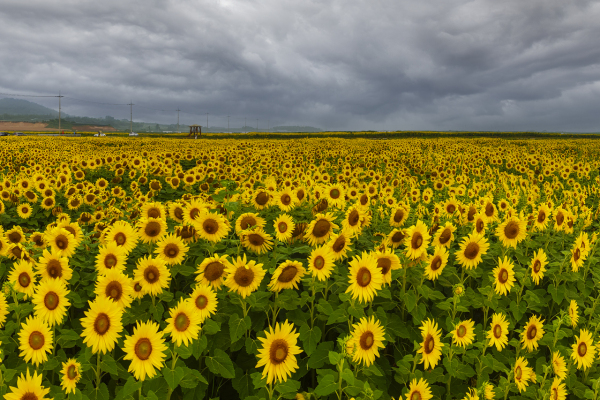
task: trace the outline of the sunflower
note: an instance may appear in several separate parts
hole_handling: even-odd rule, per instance
[[[444,246],[438,245],[435,249],[434,253],[428,257],[426,266],[425,267],[425,274],[429,280],[434,280],[438,278],[447,264],[449,255],[448,252]]]
[[[572,345],[573,353],[572,351],[571,357],[577,364],[577,370],[582,368],[585,370],[590,367],[594,361],[596,348],[593,345],[593,339],[591,334],[585,329],[580,329],[580,336],[575,336],[576,340],[576,343]]]
[[[332,235],[329,240],[327,244],[331,249],[336,261],[341,260],[347,257],[347,252],[351,244],[350,235],[342,230],[341,232]]]
[[[63,280],[56,279],[47,279],[39,284],[32,300],[34,307],[36,316],[52,327],[56,324],[60,325],[68,310],[70,303],[66,296],[70,293]]]
[[[55,252],[60,252],[61,256],[70,257],[75,251],[77,244],[75,238],[69,231],[65,229],[60,227],[56,227],[49,231],[46,235],[46,240]]]
[[[526,221],[518,218],[515,216],[513,216],[508,218],[502,223],[498,226],[496,230],[496,234],[501,242],[506,247],[511,247],[516,248],[518,244],[525,239],[527,235],[526,228]]]
[[[288,212],[292,210],[296,205],[296,203],[292,191],[287,188],[277,192],[273,196],[273,202],[284,212]]]
[[[402,227],[409,216],[410,208],[404,204],[400,204],[393,208],[391,210],[389,222],[390,226],[398,228]]]
[[[144,243],[154,243],[161,239],[165,235],[167,231],[167,225],[165,220],[161,218],[141,218],[137,224],[137,231],[139,236]]]
[[[18,216],[22,219],[28,219],[31,215],[33,211],[33,209],[30,204],[26,203],[18,205],[17,208],[17,212]]]
[[[165,260],[161,257],[153,258],[147,256],[139,259],[135,273],[134,280],[139,282],[143,294],[149,294],[154,297],[162,293],[164,289],[168,289],[171,278],[169,270],[167,269]]]
[[[113,241],[111,241],[104,245],[99,247],[99,253],[96,259],[95,267],[100,275],[105,275],[109,270],[124,271],[127,258],[126,250]]]
[[[470,318],[469,320],[463,321],[455,325],[454,330],[450,333],[452,333],[452,337],[453,343],[464,348],[474,342],[473,341],[475,337],[474,328],[474,323]]]
[[[543,249],[539,249],[537,253],[535,251],[533,257],[530,268],[531,268],[531,273],[532,279],[537,286],[539,284],[540,280],[544,277],[544,273],[546,270],[545,266],[548,264],[547,257]]]
[[[268,191],[267,191],[263,189],[258,189],[252,196],[252,200],[251,202],[255,209],[260,210],[262,210],[270,205],[271,196]]]
[[[422,357],[419,363],[423,362],[425,369],[435,368],[441,358],[442,353],[441,349],[445,345],[440,341],[442,332],[438,327],[435,321],[427,319],[420,328],[423,340],[421,347],[417,352],[422,354]]]
[[[19,333],[19,348],[21,351],[20,356],[23,357],[26,362],[31,362],[36,366],[46,361],[47,359],[47,353],[51,353],[53,346],[53,334],[49,326],[39,318],[31,316],[29,316],[26,321],[22,323],[20,332]]]
[[[35,248],[41,249],[45,249],[48,245],[45,239],[45,235],[43,233],[39,232],[35,231],[37,232],[32,233],[30,237],[29,238],[29,242],[33,244]]]
[[[353,237],[359,234],[362,230],[361,221],[363,217],[363,213],[361,207],[353,205],[346,210],[344,219],[342,221],[342,228],[346,231]]]
[[[42,281],[49,279],[59,279],[66,282],[70,280],[72,276],[72,270],[69,266],[69,260],[67,257],[63,257],[60,253],[53,250],[49,251],[44,248],[42,255],[36,264],[37,273],[41,275]]]
[[[80,226],[77,222],[70,222],[68,215],[63,216],[68,218],[60,222],[59,222],[57,226],[65,229],[71,233],[75,239],[75,248],[79,245],[84,238],[84,234]]]
[[[449,248],[451,244],[454,239],[453,233],[456,231],[456,227],[450,222],[446,222],[444,226],[439,228],[435,235],[431,245],[438,246],[444,246]]]
[[[408,394],[406,396],[406,400],[429,400],[433,398],[429,385],[425,379],[419,378],[418,382],[416,378],[411,381]]]
[[[218,242],[228,235],[230,228],[223,216],[219,214],[202,211],[191,223],[194,228],[195,228],[201,238],[215,243]]]
[[[16,226],[8,230],[4,233],[5,238],[7,239],[10,244],[16,244],[25,242],[26,238],[21,227],[20,226]]]
[[[4,399],[7,400],[48,400],[45,396],[51,390],[48,388],[43,388],[42,383],[43,374],[38,375],[36,371],[31,376],[27,367],[26,375],[22,374],[17,380],[17,387],[10,387],[11,393],[5,394]]]
[[[174,220],[179,223],[183,223],[184,212],[184,208],[180,202],[174,202],[170,203],[168,208],[169,212],[169,216]]]
[[[63,374],[62,383],[61,381],[62,388],[67,394],[71,393],[75,393],[76,389],[76,384],[81,378],[81,364],[74,359],[68,359],[66,363],[62,363],[62,368],[61,373]]]
[[[550,388],[550,400],[566,400],[566,397],[568,393],[566,389],[565,383],[561,383],[561,379],[555,377]]]
[[[241,244],[246,248],[252,251],[257,254],[267,253],[272,247],[273,243],[272,238],[269,234],[265,233],[262,228],[254,228],[254,229],[243,231],[241,234]]]
[[[550,208],[545,204],[543,203],[538,206],[536,214],[534,217],[534,229],[540,231],[544,231],[548,225],[549,217],[551,214]]]
[[[567,370],[566,362],[563,356],[557,351],[553,353],[552,360],[552,365],[554,374],[558,377],[559,381],[565,379]]]
[[[488,199],[482,209],[480,213],[481,217],[485,220],[486,223],[491,223],[497,220],[498,218],[498,212],[496,207],[491,200]]]
[[[226,276],[225,272],[227,267],[230,265],[226,255],[220,256],[217,254],[213,254],[213,256],[204,259],[202,263],[198,265],[196,281],[204,285],[209,285],[216,289],[221,288]]]
[[[211,286],[200,284],[196,286],[193,292],[190,296],[190,301],[195,307],[196,311],[200,317],[201,321],[202,322],[216,312],[218,302],[216,294]]]
[[[406,256],[412,260],[420,258],[424,253],[426,253],[430,238],[427,227],[421,220],[418,220],[417,223],[406,230],[405,244],[406,246]]]
[[[89,310],[85,312],[85,317],[81,318],[81,323],[83,330],[81,334],[83,341],[88,347],[92,347],[92,353],[100,352],[104,354],[112,351],[120,335],[119,334],[123,329],[122,321],[123,311],[119,306],[106,297],[97,297],[93,302],[89,300]]]
[[[573,272],[577,272],[582,266],[586,258],[587,254],[580,249],[580,248],[575,245],[571,251],[571,256],[570,261],[571,267]]]
[[[484,398],[487,400],[492,400],[495,398],[494,387],[493,385],[488,383],[488,384],[485,385],[484,390]]]
[[[230,291],[234,291],[244,298],[248,297],[253,292],[257,289],[264,277],[266,271],[262,268],[263,264],[256,264],[254,260],[248,261],[244,253],[243,258],[239,256],[234,263],[230,263],[226,269],[226,273],[227,277],[224,284],[229,288]]]
[[[8,255],[10,245],[6,239],[1,235],[0,236],[0,256],[5,257]]]
[[[456,253],[456,261],[464,267],[468,269],[475,268],[482,262],[482,255],[486,254],[489,247],[487,240],[484,235],[474,232],[464,239],[460,245],[460,249]]]
[[[406,230],[394,229],[388,234],[387,239],[388,246],[389,245],[394,249],[395,249],[400,246],[404,242],[406,235]]]
[[[258,354],[258,361],[255,368],[264,366],[262,378],[267,377],[267,384],[287,381],[288,377],[298,369],[298,364],[295,355],[299,354],[303,351],[297,345],[297,340],[300,334],[295,332],[294,326],[286,320],[283,324],[277,323],[274,330],[269,326],[269,331],[265,331],[265,338],[258,337],[262,344]]]
[[[42,208],[48,211],[53,209],[52,208],[56,205],[56,201],[54,196],[49,196],[51,197],[46,197],[42,200],[41,205]]]
[[[327,203],[333,207],[343,208],[343,206],[345,203],[345,191],[343,186],[339,184],[334,184],[327,187],[324,192],[324,197],[327,201]]]
[[[495,293],[502,295],[507,295],[510,291],[510,290],[514,285],[515,280],[514,265],[512,261],[506,255],[503,261],[499,257],[499,264],[492,272],[494,277]]]
[[[402,268],[399,257],[390,249],[386,247],[381,251],[376,251],[373,255],[377,263],[377,267],[381,270],[385,284],[391,285],[391,271]]]
[[[239,216],[236,221],[235,228],[237,235],[244,231],[253,227],[257,227],[264,228],[265,224],[265,220],[255,213],[244,213]]]
[[[273,275],[269,285],[269,289],[274,292],[279,292],[284,289],[298,289],[298,284],[306,271],[301,262],[287,260],[278,266]]]
[[[305,236],[305,240],[307,240],[311,246],[315,246],[323,243],[327,241],[333,233],[333,230],[338,228],[338,225],[334,224],[333,222],[335,218],[333,213],[322,214],[320,213],[316,215],[314,220],[310,222],[306,229]]]
[[[374,362],[376,357],[379,357],[379,348],[383,348],[385,347],[383,343],[385,332],[379,321],[372,315],[370,318],[362,317],[359,322],[353,325],[350,340],[354,346],[354,350],[351,354],[354,362],[361,363],[368,367]]]
[[[292,217],[286,214],[280,214],[274,221],[274,226],[277,240],[281,242],[287,242],[292,236],[295,226]]]
[[[157,247],[154,251],[157,256],[163,258],[167,265],[177,265],[182,263],[189,249],[189,248],[183,241],[183,240],[174,234],[170,234],[166,235],[158,242]]]
[[[8,281],[14,284],[15,290],[19,292],[24,293],[26,298],[32,297],[34,295],[35,287],[35,278],[37,273],[33,271],[33,265],[30,261],[20,260],[18,262],[14,263],[14,267],[8,276]]]
[[[571,325],[572,327],[576,327],[579,319],[578,307],[577,302],[573,299],[571,299],[568,311],[570,317]]]
[[[126,254],[129,254],[136,246],[138,239],[138,235],[131,225],[124,221],[116,221],[112,227],[108,229],[107,233],[105,235],[105,240],[108,242],[114,241],[117,245],[121,247],[125,250]]]
[[[147,202],[142,205],[140,212],[142,218],[153,218],[166,220],[167,214],[164,205],[158,202]]]
[[[553,215],[554,225],[554,230],[558,232],[559,231],[564,230],[566,225],[565,222],[566,218],[568,214],[566,210],[560,206],[558,206],[554,211]]]
[[[530,352],[538,348],[538,341],[544,336],[543,322],[545,321],[536,316],[532,315],[529,320],[524,329],[522,336],[521,342],[523,342],[523,348],[527,347],[529,353]]]
[[[5,295],[1,290],[0,293],[0,328],[4,326],[4,324],[6,321],[6,317],[9,313],[8,304],[7,304]]]
[[[349,272],[349,282],[350,286],[346,289],[346,293],[350,292],[354,300],[358,298],[361,303],[371,302],[375,296],[377,291],[381,289],[383,282],[383,275],[380,268],[377,267],[377,262],[372,253],[363,252],[361,256],[356,256],[348,263],[350,267]]]
[[[165,352],[168,348],[164,343],[164,340],[159,332],[159,325],[152,321],[144,323],[138,321],[132,335],[125,337],[123,351],[126,353],[123,359],[132,361],[128,369],[129,372],[133,372],[136,379],[143,381],[146,377],[151,378],[156,375],[156,369],[160,370],[166,357]]]
[[[96,284],[95,293],[97,296],[110,298],[113,301],[122,309],[128,308],[132,300],[131,294],[132,290],[131,284],[131,280],[128,276],[117,270],[108,270],[105,276],[99,276]]]
[[[312,250],[311,254],[308,260],[308,269],[312,274],[312,276],[317,278],[320,281],[324,281],[328,279],[333,271],[334,265],[335,257],[331,249],[327,246],[323,245]]]
[[[487,337],[489,340],[489,345],[495,345],[498,351],[502,351],[508,342],[508,336],[509,321],[506,320],[506,316],[501,313],[496,313],[492,315],[491,329],[487,333]]]
[[[528,385],[528,381],[531,379],[530,374],[530,370],[528,366],[528,362],[522,357],[519,357],[516,361],[513,371],[514,373],[514,380],[520,392],[524,390]]]
[[[170,318],[166,319],[166,323],[167,325],[164,330],[165,333],[171,333],[172,342],[176,343],[178,347],[183,344],[186,346],[199,336],[200,326],[203,320],[199,313],[195,312],[195,306],[188,300],[181,299],[177,305],[170,310]]]

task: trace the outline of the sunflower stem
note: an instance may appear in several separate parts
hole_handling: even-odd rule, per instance
[[[96,390],[99,390],[100,383],[101,377],[101,353],[102,352],[98,351],[97,356],[96,376]]]
[[[338,363],[339,379],[338,385],[338,389],[336,392],[337,395],[340,400],[342,399],[343,393],[342,385],[343,381],[342,375],[344,363],[344,358],[342,358],[342,360]]]

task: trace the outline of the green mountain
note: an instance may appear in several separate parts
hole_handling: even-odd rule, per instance
[[[9,115],[31,115],[48,116],[57,117],[59,112],[41,105],[26,100],[10,98],[4,98],[0,100],[0,115],[6,114]]]

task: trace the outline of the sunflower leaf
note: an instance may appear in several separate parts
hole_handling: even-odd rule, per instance
[[[322,333],[320,328],[315,325],[312,329],[305,322],[300,328],[300,334],[299,338],[303,341],[304,345],[304,350],[306,354],[310,356],[316,348],[321,338]]]
[[[235,378],[235,373],[232,361],[231,360],[227,353],[220,349],[216,348],[212,357],[208,355],[205,360],[206,364],[210,371],[225,378],[230,379]]]
[[[229,320],[230,336],[232,344],[238,341],[247,331],[251,326],[251,321],[249,315],[241,319],[237,313],[233,313]]]
[[[334,374],[328,374],[323,377],[319,382],[318,386],[315,389],[315,393],[316,395],[325,397],[335,392],[338,387],[338,383]]]
[[[180,383],[184,376],[184,371],[182,367],[177,367],[174,369],[170,369],[169,367],[165,366],[162,371],[164,377],[171,390],[173,390],[178,387]]]

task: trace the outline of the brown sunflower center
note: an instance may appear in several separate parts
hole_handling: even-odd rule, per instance
[[[94,329],[96,333],[102,336],[103,335],[109,330],[111,325],[110,320],[107,314],[103,313],[99,313],[96,318],[94,322]]]
[[[282,270],[278,278],[278,281],[283,283],[287,283],[292,281],[296,276],[298,272],[298,270],[296,266],[292,265],[288,265]]]
[[[323,257],[321,256],[317,256],[313,262],[313,266],[318,270],[320,270],[324,267],[325,263],[325,261]]]
[[[554,387],[552,387],[551,390],[551,400],[558,400],[558,388]]]
[[[461,338],[465,336],[467,332],[467,328],[463,325],[460,325],[457,330],[457,335],[460,339]]]
[[[39,331],[33,331],[29,336],[29,343],[30,347],[34,350],[38,350],[40,349],[44,346],[45,342],[45,338],[43,334]]]
[[[44,241],[42,236],[38,234],[37,234],[33,236],[32,235],[32,240],[35,244],[37,246],[44,246]]]
[[[218,279],[222,276],[223,273],[225,268],[223,264],[219,262],[215,261],[213,261],[206,266],[204,272],[204,277],[210,282],[214,281]]]
[[[112,281],[106,286],[105,293],[106,296],[111,298],[115,301],[119,301],[123,293],[122,286],[118,281]]]
[[[105,256],[104,263],[105,267],[109,269],[113,268],[117,263],[117,257],[113,254],[109,254]]]
[[[185,313],[181,312],[174,319],[174,325],[176,329],[180,332],[183,332],[187,330],[190,324],[190,320],[188,316]]]
[[[263,206],[268,202],[269,198],[269,197],[268,193],[264,192],[262,192],[258,194],[255,199],[256,203],[260,205],[261,206]]]
[[[161,215],[160,210],[156,208],[150,208],[147,212],[147,216],[151,218],[159,218]]]
[[[241,267],[236,270],[234,277],[234,282],[235,280],[236,284],[242,287],[246,287],[252,284],[252,283],[254,279],[254,273],[252,269],[244,267]]]
[[[139,359],[143,361],[148,359],[150,356],[152,352],[152,345],[149,339],[147,338],[140,338],[135,345],[134,351],[136,355]]]
[[[528,329],[526,334],[527,338],[527,339],[532,340],[536,337],[537,333],[537,329],[535,325],[531,325]]]
[[[176,258],[180,251],[179,247],[174,243],[170,243],[165,246],[164,253],[168,258]]]
[[[504,232],[505,236],[509,239],[513,239],[517,237],[519,233],[519,224],[515,221],[509,221],[506,226],[505,225]]]
[[[370,270],[366,267],[361,267],[357,273],[356,280],[357,284],[362,287],[366,287],[371,281],[371,274]]]
[[[493,216],[494,212],[494,208],[492,204],[488,202],[485,208],[485,212],[486,216],[490,217]]]
[[[377,265],[381,270],[382,274],[385,275],[388,273],[391,268],[392,263],[390,259],[386,257],[382,257],[377,260]]]
[[[162,229],[161,224],[155,221],[150,221],[152,222],[147,223],[144,229],[144,233],[148,236],[152,238],[157,236],[161,233]]]
[[[391,241],[394,243],[398,243],[402,242],[405,236],[402,232],[398,231],[392,236]]]
[[[464,256],[469,259],[471,260],[475,259],[478,255],[480,249],[478,244],[474,242],[469,242],[464,251]]]
[[[21,287],[26,288],[30,285],[31,281],[31,279],[28,273],[27,272],[23,272],[19,275],[18,280]]]
[[[125,234],[121,232],[120,232],[115,235],[114,240],[119,246],[121,246],[126,242],[126,238],[127,239]]]
[[[47,263],[46,270],[48,274],[51,278],[58,278],[62,277],[62,267],[61,263],[57,260],[56,259],[52,259]]]
[[[244,230],[252,226],[258,225],[254,217],[250,216],[245,216],[240,222],[240,227]]]
[[[201,310],[203,309],[207,306],[208,302],[208,301],[207,297],[203,295],[200,295],[196,298],[195,303],[196,307]]]
[[[213,234],[218,231],[219,225],[214,219],[206,219],[203,223],[203,228],[205,232],[209,234]]]
[[[77,369],[75,365],[70,365],[67,369],[67,374],[66,374],[69,380],[74,380],[77,378],[78,374]]]
[[[423,347],[425,354],[429,354],[434,351],[435,345],[435,341],[434,337],[430,334],[429,333],[426,337],[424,342]]]
[[[341,252],[344,248],[346,244],[345,237],[342,235],[340,235],[336,240],[332,246],[332,249],[337,253]]]
[[[443,245],[447,243],[450,239],[452,234],[452,232],[450,228],[445,228],[442,232],[439,237],[439,243]]]
[[[286,360],[289,350],[287,342],[283,339],[277,339],[272,342],[270,347],[269,356],[271,363],[276,364],[280,364]]]
[[[359,221],[359,214],[357,210],[353,210],[349,215],[348,218],[348,222],[350,226],[355,226]]]
[[[283,222],[279,222],[278,227],[278,229],[280,233],[284,233],[287,232],[288,228],[288,227],[287,223]]]
[[[182,220],[184,215],[183,213],[183,209],[180,207],[176,207],[173,211],[173,213],[177,219]]]
[[[453,214],[456,210],[456,206],[454,204],[450,204],[446,206],[446,212],[450,214]]]
[[[281,200],[282,204],[286,206],[290,204],[292,199],[291,200],[291,196],[287,194],[284,194],[281,196]]]
[[[520,366],[517,366],[515,369],[515,379],[519,381],[521,380],[522,376],[522,370]]]
[[[313,235],[318,238],[324,237],[328,233],[330,229],[330,225],[331,225],[329,221],[324,219],[321,219],[315,223],[313,230]]]
[[[556,222],[558,226],[562,225],[564,221],[564,214],[561,212],[559,212],[556,216]]]
[[[496,324],[493,329],[493,333],[496,339],[499,339],[502,335],[502,329],[500,325],[498,324]]]
[[[541,268],[541,264],[540,260],[535,259],[537,260],[534,261],[533,268],[534,272],[537,273],[539,272]]]
[[[542,210],[540,210],[538,214],[538,215],[537,219],[538,223],[543,223],[545,221],[546,217],[546,215],[544,211]]]
[[[50,291],[45,295],[44,300],[44,304],[47,309],[52,311],[53,310],[57,308],[59,304],[59,297],[55,292],[51,291]]]
[[[508,271],[504,268],[503,268],[499,271],[498,278],[498,279],[501,284],[505,284],[507,281],[509,276]]]
[[[62,250],[66,249],[68,246],[68,239],[65,235],[61,234],[55,238],[55,243],[58,248]]]
[[[12,243],[18,243],[21,241],[22,237],[22,236],[19,232],[15,231],[12,231],[8,236],[9,241]]]
[[[160,277],[160,273],[157,267],[152,265],[147,267],[146,267],[144,271],[144,278],[148,283],[152,284],[156,283],[159,279]]]
[[[576,248],[573,254],[573,258],[576,263],[580,258],[580,249],[578,248]]]
[[[374,342],[374,334],[370,331],[365,331],[361,336],[359,340],[359,344],[362,349],[364,350],[368,350],[373,346]]]
[[[479,234],[480,233],[483,231],[484,227],[484,221],[482,219],[478,219],[475,225],[476,225],[476,230]]]
[[[420,232],[415,232],[412,237],[411,240],[411,245],[412,249],[419,249],[423,243],[423,238]]]
[[[403,220],[404,216],[404,211],[402,210],[397,210],[394,215],[393,220],[394,218],[394,222],[399,223]]]
[[[141,292],[142,288],[141,284],[138,282],[136,282],[133,287],[133,288],[136,293]]]
[[[430,268],[432,271],[436,271],[440,268],[442,264],[442,260],[440,256],[438,255],[436,255],[431,262],[430,267]]]
[[[410,400],[422,400],[422,398],[421,393],[417,390],[412,393],[410,397]]]
[[[578,356],[583,357],[587,354],[587,347],[586,343],[582,342],[577,347]]]
[[[249,242],[254,246],[259,247],[263,245],[265,241],[263,237],[259,234],[255,233],[252,233],[247,236]]]

